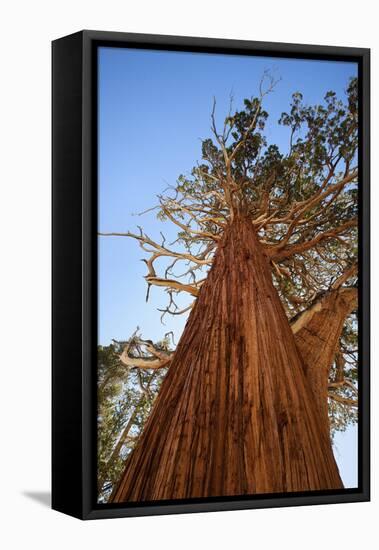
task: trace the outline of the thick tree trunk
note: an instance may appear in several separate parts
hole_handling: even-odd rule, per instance
[[[313,392],[319,412],[322,423],[329,422],[328,409],[328,390],[329,374],[338,346],[346,316],[357,307],[357,288],[338,288],[330,291],[317,299],[314,304],[294,320],[291,325],[297,348],[303,360],[306,376]]]
[[[270,267],[250,220],[237,216],[226,230],[220,243],[211,269],[188,320],[171,365],[144,431],[126,466],[125,471],[110,501],[116,502],[316,490],[341,488],[342,484],[332,450],[328,427],[319,417],[315,400],[307,381],[291,328],[271,279]]]

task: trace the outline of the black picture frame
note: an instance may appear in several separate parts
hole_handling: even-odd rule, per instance
[[[88,519],[275,507],[366,501],[370,500],[370,293],[369,289],[370,207],[370,49],[276,43],[108,32],[85,30],[52,42],[52,90],[53,100],[52,145],[53,215],[52,374],[52,508],[81,519]],[[97,48],[102,45],[136,48],[296,58],[353,61],[358,62],[360,111],[359,148],[359,385],[359,485],[357,489],[303,493],[265,495],[184,501],[160,501],[155,503],[111,504],[101,505],[96,503],[96,373],[97,317]]]

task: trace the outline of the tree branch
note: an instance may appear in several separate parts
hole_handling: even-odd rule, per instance
[[[280,247],[267,248],[266,252],[269,257],[276,262],[281,261],[294,255],[304,252],[329,239],[336,238],[350,228],[357,226],[357,219],[347,221],[338,227],[331,230],[321,233],[312,239],[308,241],[293,244],[281,250]],[[340,240],[342,244],[349,246],[348,243]]]

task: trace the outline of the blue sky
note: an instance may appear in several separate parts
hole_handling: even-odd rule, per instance
[[[270,114],[265,131],[269,143],[275,143],[284,151],[288,143],[288,130],[276,124],[281,113],[289,108],[292,92],[301,91],[307,104],[320,102],[328,89],[342,95],[350,77],[357,75],[357,65],[352,63],[175,52],[152,51],[101,47],[99,52],[99,232],[138,232],[137,225],[141,225],[146,233],[160,241],[160,230],[172,241],[176,231],[168,224],[159,222],[153,212],[142,216],[134,215],[156,205],[155,196],[175,181],[180,174],[189,172],[200,156],[202,138],[210,137],[210,114],[214,96],[217,101],[216,117],[221,123],[228,112],[230,95],[234,94],[234,108],[240,108],[244,98],[256,95],[263,72],[267,69],[279,80],[273,93],[265,98],[264,108]],[[151,289],[149,303],[145,302],[146,292],[144,254],[136,241],[126,238],[99,237],[99,343],[106,345],[113,339],[127,339],[138,325],[144,337],[155,340],[161,339],[165,333],[172,330],[178,340],[186,318],[166,318],[166,326],[160,324],[160,313],[155,309],[166,304],[164,291],[156,287]],[[352,428],[336,437],[337,457],[346,486],[354,486],[356,482],[356,430]]]

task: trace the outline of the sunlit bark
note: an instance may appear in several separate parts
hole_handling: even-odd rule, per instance
[[[328,396],[329,374],[338,348],[343,326],[347,315],[357,307],[357,288],[336,288],[319,297],[309,308],[295,319],[291,325],[297,347],[303,360],[306,376],[309,382],[319,410],[320,418],[323,423],[328,422]]]
[[[212,267],[191,312],[169,370],[142,436],[126,465],[125,471],[111,498],[115,502],[316,490],[341,488],[342,484],[331,446],[328,425],[320,420],[314,395],[305,374],[305,366],[296,347],[295,338],[285,314],[279,297],[272,283],[269,260],[260,244],[250,220],[236,215],[225,231],[219,244]]]

